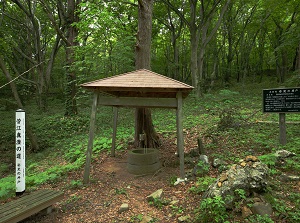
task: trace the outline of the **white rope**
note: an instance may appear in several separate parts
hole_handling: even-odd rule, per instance
[[[26,71],[16,77],[7,83],[1,86],[0,85],[0,89],[8,85],[13,82],[17,79],[23,75],[27,73],[33,69],[37,67],[41,64],[45,62],[44,61],[32,67]]]

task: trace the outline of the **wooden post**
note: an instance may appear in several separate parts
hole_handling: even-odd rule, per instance
[[[179,91],[177,94],[177,146],[180,162],[180,177],[183,181],[185,179],[184,160],[184,147],[183,128],[183,122],[182,118],[183,114],[182,105],[182,92]]]
[[[90,168],[92,153],[93,144],[95,128],[96,115],[98,99],[98,94],[96,91],[94,94],[92,109],[90,123],[89,139],[88,144],[86,155],[86,162],[84,172],[84,177],[83,182],[84,184],[88,184],[89,182]]]
[[[286,114],[284,113],[279,113],[279,140],[281,145],[286,145],[287,141],[286,136],[286,123],[285,118]]]
[[[113,132],[112,141],[111,156],[114,157],[115,157],[115,153],[116,139],[117,128],[118,112],[118,107],[113,107],[114,118],[113,119]]]

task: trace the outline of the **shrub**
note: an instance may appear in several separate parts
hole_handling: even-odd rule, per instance
[[[195,211],[197,212],[196,217],[196,222],[220,222],[224,223],[228,217],[228,215],[226,211],[225,203],[221,196],[214,196],[216,197],[203,199],[200,204],[200,207]]]

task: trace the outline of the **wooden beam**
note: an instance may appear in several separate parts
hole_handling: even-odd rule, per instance
[[[184,147],[183,128],[183,119],[182,121],[183,112],[182,107],[183,103],[182,96],[182,92],[178,92],[177,95],[177,105],[178,103],[177,112],[177,145],[180,162],[180,177],[183,181],[185,179],[184,160]]]
[[[97,107],[98,99],[98,93],[94,93],[91,116],[90,123],[89,139],[88,144],[86,155],[86,162],[84,172],[84,177],[83,182],[84,184],[88,184],[89,182],[90,168],[92,153],[93,144],[95,128],[96,116]]]
[[[113,107],[114,118],[113,119],[113,132],[112,141],[111,156],[114,157],[115,157],[115,153],[116,141],[117,125],[118,115],[118,107]]]
[[[177,100],[174,98],[149,98],[129,97],[123,97],[119,98],[109,97],[99,97],[98,102],[99,105],[112,106],[133,107],[138,107],[159,108],[177,108]]]

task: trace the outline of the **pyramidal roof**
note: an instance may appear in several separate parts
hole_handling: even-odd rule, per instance
[[[134,71],[94,81],[81,84],[82,87],[96,91],[100,91],[104,92],[109,93],[116,96],[135,97],[176,97],[176,92],[181,91],[183,92],[185,97],[193,88],[193,87],[179,81],[175,80],[145,69],[143,69]]]

